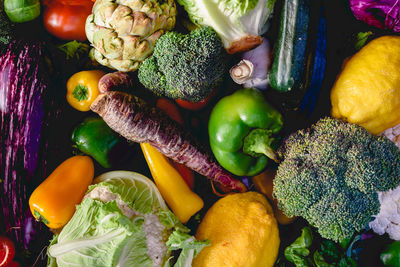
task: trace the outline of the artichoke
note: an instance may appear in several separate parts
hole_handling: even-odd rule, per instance
[[[157,39],[166,31],[172,30],[175,25],[176,7],[174,0],[97,0],[94,5],[92,10],[92,14],[88,16],[85,28],[87,37],[93,47],[89,55],[102,65],[125,72],[131,71],[135,71],[146,58],[152,54]]]

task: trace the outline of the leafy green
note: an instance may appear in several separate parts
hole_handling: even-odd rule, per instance
[[[168,241],[167,240],[167,245],[170,250],[176,250],[180,249],[182,250],[178,259],[174,267],[180,267],[191,266],[192,261],[204,247],[209,245],[211,243],[207,240],[203,241],[198,241],[192,236],[186,233],[179,230],[177,230],[171,234]]]
[[[216,31],[223,41],[225,49],[231,47],[233,43],[249,35],[260,35],[264,32],[265,28],[264,26],[273,9],[276,0],[218,0],[214,1],[200,0],[178,0],[177,2],[185,8],[190,18],[195,24],[203,26],[210,26]]]
[[[393,241],[393,242],[386,246],[380,255],[380,259],[384,266],[391,266],[396,267],[394,266],[399,266],[400,260],[400,241]]]
[[[338,261],[340,258],[342,253],[338,247],[337,244],[330,240],[322,240],[321,243],[321,253],[323,256],[324,257],[331,261]]]
[[[353,259],[349,257],[345,257],[341,258],[341,259],[339,263],[339,267],[356,267],[358,266],[357,262]]]
[[[142,267],[158,265],[170,266],[169,258],[172,250],[182,249],[175,266],[190,266],[193,258],[209,242],[199,241],[189,235],[189,229],[179,222],[175,215],[169,211],[155,186],[148,178],[132,172],[114,171],[102,175],[95,180],[95,184],[90,187],[89,192],[80,205],[77,206],[75,214],[63,229],[59,235],[52,240],[48,249],[49,260],[47,265],[60,267],[69,266],[114,266],[127,267],[133,266]],[[132,213],[127,213],[126,206],[134,209]]]
[[[317,251],[315,251],[313,255],[313,259],[316,266],[319,267],[330,267],[331,265],[327,263],[321,254]]]
[[[65,53],[67,57],[66,56],[67,60],[70,59],[79,59],[82,54],[87,54],[89,50],[89,45],[74,40],[58,46],[58,50],[59,49]]]
[[[147,250],[144,233],[142,230],[143,220],[137,220],[133,223],[125,216],[122,213],[114,201],[105,203],[86,197],[78,207],[73,217],[57,237],[57,242],[49,247],[48,253],[49,257],[56,258],[57,266],[68,266],[72,265],[83,266],[114,266],[119,262],[129,263],[132,266],[151,266],[151,259],[146,255]],[[126,251],[135,251],[133,260],[131,255]],[[137,265],[138,262],[147,264],[141,265]]]
[[[90,192],[97,187],[106,187],[111,192],[118,195],[123,202],[127,203],[130,208],[143,214],[153,212],[154,208],[161,211],[168,210],[167,206],[160,193],[154,183],[145,176],[135,173],[127,171],[114,171],[103,174],[96,178],[95,185],[89,186],[88,192]]]
[[[357,35],[357,41],[355,45],[355,49],[358,50],[359,50],[364,46],[368,39],[373,33],[370,31],[366,32],[359,32]]]
[[[285,249],[284,254],[287,260],[293,263],[298,267],[304,267],[309,266],[309,262],[308,264],[309,259],[307,258],[310,254],[310,250],[309,249],[312,243],[313,239],[312,232],[310,228],[308,227],[304,227],[300,236],[289,246]]]
[[[312,229],[309,227],[303,227],[301,234],[292,244],[285,248],[284,253],[285,259],[289,262],[293,263],[296,267],[342,267],[346,266],[353,267],[357,266],[357,262],[352,258],[347,256],[345,248],[342,248],[341,245],[330,240],[324,239],[317,235],[314,238]],[[279,264],[276,266],[286,266],[284,258],[278,260]]]

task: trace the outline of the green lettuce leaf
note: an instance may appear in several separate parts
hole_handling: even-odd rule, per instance
[[[48,249],[48,266],[64,267],[69,266],[92,266],[145,267],[154,265],[167,267],[171,266],[172,258],[168,259],[172,250],[182,249],[179,257],[175,266],[191,266],[191,261],[208,242],[200,242],[188,234],[190,230],[180,222],[176,216],[169,210],[156,187],[148,178],[133,172],[114,171],[105,174],[94,180],[97,184],[90,186],[90,192],[77,207],[74,215],[59,234],[53,238]],[[134,216],[127,217],[122,211],[126,212],[126,205],[133,209]],[[92,192],[96,189],[100,191]]]
[[[58,236],[48,250],[48,254],[51,262],[56,262],[58,266],[152,266],[152,261],[147,254],[146,238],[142,227],[144,219],[137,219],[133,222],[124,216],[114,201],[105,203],[86,197],[78,207],[74,215]]]
[[[193,23],[202,26],[210,26],[219,34],[224,44],[225,48],[227,48],[235,41],[237,41],[248,35],[260,35],[264,33],[266,29],[264,26],[267,20],[271,14],[276,0],[217,0],[213,1],[205,0],[177,0],[178,3],[184,7]]]
[[[99,186],[107,187],[111,192],[118,195],[123,202],[127,203],[129,207],[138,212],[144,214],[153,212],[155,208],[163,210],[168,210],[167,206],[160,193],[155,185],[151,180],[144,176],[133,172],[125,171],[114,171],[103,174],[96,179],[95,184],[90,186],[88,192]]]
[[[175,267],[190,267],[194,258],[199,254],[202,249],[210,244],[209,240],[200,241],[195,239],[194,237],[186,233],[179,230],[175,230],[170,236],[167,242],[167,245],[170,251],[175,250],[181,249],[182,250],[174,266]]]

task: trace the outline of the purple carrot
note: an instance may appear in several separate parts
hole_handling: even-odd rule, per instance
[[[99,81],[98,86],[100,93],[104,93],[108,91],[126,91],[132,88],[133,86],[133,78],[128,74],[124,72],[118,71],[117,72],[109,73],[103,76]]]
[[[217,183],[224,192],[236,191],[241,192],[247,191],[245,185],[226,172],[222,168],[210,155],[210,154],[191,134],[161,111],[149,106],[142,100],[132,95],[116,91],[101,94],[91,105],[91,110],[99,114],[108,125],[115,131],[131,141],[142,143],[149,143],[166,156],[179,163],[183,164],[204,176],[208,177]]]

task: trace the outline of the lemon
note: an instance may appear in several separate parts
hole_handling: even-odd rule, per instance
[[[332,116],[338,118],[357,124],[365,128],[374,134],[380,134],[385,130],[394,126],[400,123],[400,36],[385,36],[376,39],[370,42],[351,58],[345,65],[342,71],[334,85],[331,92]]]
[[[236,267],[243,266],[249,267],[254,266],[262,266],[264,267],[273,266],[278,254],[280,240],[278,226],[273,214],[272,208],[264,196],[255,192],[248,192],[229,195],[216,202],[207,212],[196,233],[196,237],[201,240],[207,239],[211,241],[211,245],[205,247],[193,261],[193,266],[209,267],[224,266]]]

